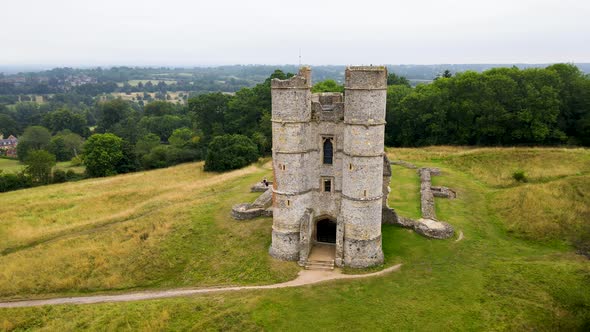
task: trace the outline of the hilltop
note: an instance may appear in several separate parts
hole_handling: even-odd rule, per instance
[[[238,330],[387,330],[584,330],[590,326],[590,263],[582,254],[588,239],[587,217],[590,213],[590,151],[584,149],[526,148],[468,148],[440,147],[417,149],[388,149],[389,158],[442,169],[442,176],[432,178],[434,183],[456,189],[458,199],[436,201],[437,215],[464,234],[464,239],[429,240],[408,230],[387,225],[383,225],[384,268],[402,263],[400,272],[364,280],[345,280],[298,288],[240,292],[138,302],[11,309],[0,309],[0,326],[7,330],[18,329],[74,330],[79,329],[166,330],[201,329]],[[157,170],[48,186],[0,194],[1,205],[11,207],[0,211],[0,296],[2,300],[126,292],[131,290],[232,285],[255,285],[276,283],[293,279],[299,269],[295,263],[275,261],[268,254],[272,220],[265,218],[238,222],[229,217],[232,204],[253,200],[257,195],[248,192],[250,185],[272,175],[267,163],[262,162],[242,169],[222,174],[203,172],[201,163],[193,163]],[[419,180],[414,170],[394,165],[389,204],[402,216],[419,217]],[[513,174],[523,172],[527,182],[515,181]],[[347,269],[347,273],[367,272]]]

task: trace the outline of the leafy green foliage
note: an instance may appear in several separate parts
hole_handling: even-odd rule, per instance
[[[236,134],[232,135],[228,135],[218,136],[213,139],[210,144],[205,163],[205,171],[225,171],[240,168],[248,165],[255,161],[259,158],[258,148],[255,143],[251,141],[248,137],[241,135]]]
[[[99,105],[98,116],[98,126],[97,131],[102,132],[107,131],[111,129],[118,123],[124,120],[130,115],[131,111],[131,107],[129,103],[119,98],[110,101],[104,102]]]
[[[47,148],[50,142],[51,138],[51,133],[45,127],[39,126],[31,126],[26,129],[24,133],[20,138],[19,143],[17,146],[18,159],[22,161],[26,160],[29,150],[39,150]]]
[[[57,169],[53,171],[52,182],[55,183],[62,183],[67,181],[67,175],[66,171],[59,169]]]
[[[401,146],[446,145],[483,145],[562,144],[568,141],[587,142],[585,135],[590,127],[584,124],[590,117],[590,79],[583,76],[575,66],[567,65],[556,65],[543,69],[498,68],[479,73],[469,71],[453,75],[444,75],[429,85],[420,85],[410,92],[390,89],[387,106],[387,115],[388,125],[386,139],[387,144]]]
[[[13,173],[5,173],[0,169],[0,192],[5,192],[10,191],[27,188],[31,187],[33,184],[30,176],[29,176],[23,172]]]
[[[43,123],[52,133],[56,133],[64,130],[68,130],[77,134],[81,135],[85,135],[88,131],[87,126],[87,122],[86,118],[82,114],[76,113],[64,108],[48,113],[44,116]]]
[[[410,82],[406,77],[397,75],[394,73],[389,73],[387,79],[387,84],[388,86],[393,85],[399,85],[403,86],[410,87]]]
[[[177,106],[172,103],[158,100],[151,102],[144,106],[144,114],[147,116],[156,116],[173,115],[177,113]]]
[[[122,148],[123,140],[114,134],[107,133],[105,134],[95,134],[89,137],[84,146],[84,163],[86,166],[86,171],[90,176],[97,177],[112,175],[117,174],[117,166],[124,158]]]
[[[47,148],[47,150],[56,156],[57,161],[67,161],[73,158],[78,155],[82,148],[83,140],[81,136],[77,134],[66,131],[52,137],[50,142]]]
[[[55,166],[56,162],[55,156],[48,152],[43,150],[30,150],[27,154],[25,161],[25,163],[27,166],[24,172],[30,176],[34,184],[48,184],[51,180],[51,169]]]
[[[18,126],[15,120],[11,117],[9,115],[0,113],[0,134],[4,135],[5,139],[6,138],[10,135],[17,135],[19,131]]]
[[[339,84],[335,81],[331,79],[329,79],[317,83],[313,85],[312,90],[313,93],[330,92],[338,92],[343,93],[344,91],[344,86]]]
[[[522,170],[518,170],[514,172],[513,171],[512,177],[515,181],[520,182],[527,182],[528,180],[526,175],[524,171]]]

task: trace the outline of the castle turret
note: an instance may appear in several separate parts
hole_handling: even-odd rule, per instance
[[[353,267],[365,267],[383,263],[381,231],[383,187],[383,162],[387,72],[385,67],[374,67],[350,67],[346,69],[343,160],[342,169],[342,199],[340,217],[344,227],[344,239],[342,257],[343,261],[338,263]]]
[[[300,230],[301,219],[306,215],[306,211],[311,203],[311,188],[305,167],[308,162],[309,157],[311,129],[311,69],[304,66],[297,75],[286,80],[273,79],[271,83],[272,95],[273,170],[274,174],[273,225],[270,253],[273,257],[285,260],[297,260],[299,256]]]

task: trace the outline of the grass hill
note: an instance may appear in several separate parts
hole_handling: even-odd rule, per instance
[[[582,149],[474,149],[440,147],[421,149],[388,149],[389,159],[401,159],[423,166],[440,166],[444,175],[433,178],[433,183],[457,189],[458,200],[436,199],[437,216],[465,234],[463,241],[427,239],[405,229],[384,225],[383,242],[386,266],[403,263],[401,271],[371,279],[334,282],[300,288],[242,292],[124,303],[9,309],[0,309],[0,329],[91,330],[348,330],[584,330],[590,329],[590,260],[574,252],[587,245],[590,204],[590,151]],[[266,163],[223,174],[205,173],[198,162],[160,170],[49,186],[0,194],[0,298],[5,299],[117,292],[133,289],[263,284],[293,279],[299,269],[295,263],[273,261],[268,255],[271,225],[270,217],[242,222],[231,220],[228,212],[233,204],[255,199],[256,195],[248,192],[249,185],[272,174]],[[391,205],[403,216],[419,217],[419,180],[414,170],[393,166]],[[524,172],[528,182],[516,182],[511,176],[516,171]]]

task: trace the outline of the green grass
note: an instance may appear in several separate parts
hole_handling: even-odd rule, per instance
[[[12,159],[0,158],[0,170],[1,170],[7,173],[16,173],[24,169],[26,166],[22,163],[17,160]],[[60,169],[65,171],[72,170],[77,173],[82,174],[85,170],[85,166],[72,166],[70,161],[63,162],[58,162],[55,168]]]
[[[21,171],[25,166],[17,160],[12,159],[0,158],[0,170],[7,173],[15,173]]]
[[[445,148],[445,152],[434,149],[432,158],[420,150],[394,150],[390,152],[416,164],[441,167],[444,175],[432,178],[434,183],[457,189],[458,199],[436,199],[437,216],[465,234],[463,241],[426,239],[410,231],[392,226],[383,226],[383,247],[387,265],[402,261],[403,265],[400,271],[376,278],[339,281],[297,288],[251,291],[125,303],[51,306],[36,308],[0,309],[0,329],[68,330],[228,330],[232,331],[283,330],[303,331],[308,330],[419,330],[423,331],[478,330],[526,331],[585,330],[590,329],[590,265],[588,259],[575,253],[567,243],[556,244],[530,234],[520,235],[510,227],[511,217],[524,215],[527,207],[507,209],[500,203],[513,198],[512,191],[539,189],[556,182],[565,192],[581,175],[566,175],[544,182],[505,185],[485,178],[477,167],[465,168],[463,164],[477,165],[470,160],[462,162],[456,155],[465,153],[465,149]],[[147,200],[150,185],[172,193],[150,196],[154,205],[162,204],[161,209],[145,210],[146,216],[94,230],[94,243],[84,235],[69,237],[67,246],[57,251],[50,250],[57,242],[41,247],[22,249],[21,254],[37,250],[21,260],[20,265],[37,264],[37,269],[43,268],[43,261],[34,261],[35,257],[56,257],[62,261],[78,261],[86,255],[71,258],[63,253],[105,244],[99,249],[110,251],[103,259],[121,260],[120,264],[102,268],[97,274],[123,270],[126,274],[110,288],[76,289],[65,292],[114,291],[123,287],[145,287],[198,286],[218,284],[256,284],[291,278],[296,269],[295,263],[276,262],[268,258],[266,251],[270,242],[270,218],[236,223],[229,219],[228,210],[233,203],[254,198],[248,191],[249,185],[271,172],[258,166],[223,175],[193,174],[184,165],[179,168],[144,173],[143,181],[130,175],[86,183],[89,191],[105,187],[109,180],[116,212],[124,206],[115,204],[127,189],[130,202]],[[390,203],[400,214],[414,218],[419,211],[418,182],[415,171],[394,166]],[[124,234],[132,239],[155,227],[155,234],[149,233],[147,249],[140,244],[118,254],[110,248],[125,247]],[[583,212],[586,202],[564,194],[542,201],[552,205],[567,203]],[[93,269],[87,268],[77,281],[83,283],[93,279]],[[59,193],[48,191],[33,195],[38,188],[18,199],[34,198]],[[564,151],[561,160],[566,163],[581,156]],[[541,212],[534,218],[548,220],[562,217]],[[164,183],[184,181],[187,188],[181,186],[168,188]],[[13,284],[27,277],[25,273],[12,274]],[[11,254],[0,258],[0,267],[16,257]],[[549,165],[544,165],[546,174],[560,173]],[[52,215],[51,208],[45,208],[41,219]],[[49,267],[37,277],[58,271]],[[157,220],[169,225],[160,230]],[[561,234],[551,233],[554,239],[561,239]],[[65,272],[76,275],[77,268]],[[50,259],[45,265],[58,264]],[[205,177],[201,183],[193,177]],[[6,196],[0,196],[0,202],[6,202]],[[507,165],[513,162],[507,154]],[[134,190],[141,194],[136,200]],[[569,224],[572,219],[559,220]]]

